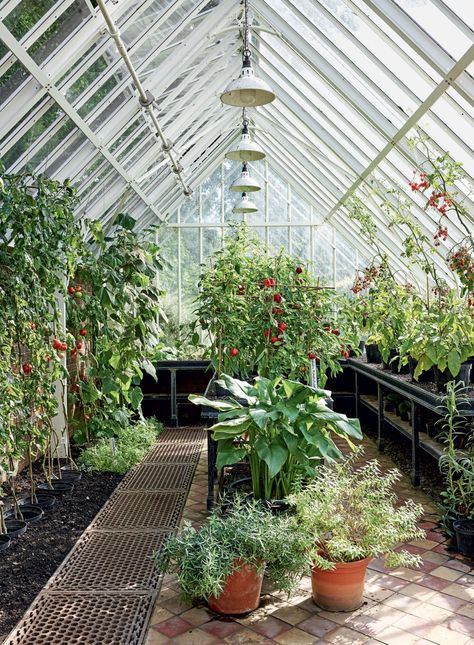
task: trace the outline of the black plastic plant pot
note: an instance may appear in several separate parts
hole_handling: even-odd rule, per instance
[[[379,364],[382,363],[382,357],[378,348],[377,344],[366,344],[365,346],[367,361],[369,363]]]
[[[471,371],[472,365],[469,361],[461,364],[460,371],[454,378],[447,367],[442,373],[435,365],[434,368],[435,382],[437,386],[438,392],[444,392],[446,388],[446,384],[451,380],[453,380],[457,383],[462,382],[466,385],[469,385],[470,381]]]
[[[41,491],[43,492],[37,494],[35,500],[29,496],[21,500],[20,501],[20,505],[31,506],[31,505],[39,507],[42,511],[48,511],[52,509],[56,503],[56,499],[54,495],[49,494],[45,491]]]
[[[0,534],[0,552],[2,552],[6,550],[10,546],[11,540],[10,536],[7,534]]]
[[[460,519],[453,522],[453,527],[456,533],[458,551],[464,555],[471,557],[474,557],[474,520],[466,519]]]
[[[7,529],[7,533],[10,538],[17,537],[21,535],[26,532],[27,528],[27,522],[23,520],[19,520],[11,518],[7,518],[5,521],[5,525]]]
[[[72,482],[74,483],[80,481],[82,477],[82,473],[80,471],[69,468],[61,468],[61,477],[62,481]]]
[[[21,513],[23,517],[23,520],[27,522],[28,524],[37,522],[43,518],[44,514],[43,509],[39,505],[27,504],[21,504],[20,507]]]
[[[395,402],[388,400],[389,401],[385,401],[384,408],[386,412],[392,412],[396,410],[396,407]]]
[[[38,492],[48,491],[48,494],[58,496],[68,493],[72,492],[74,488],[74,484],[71,482],[60,480],[51,480],[51,487],[46,483],[37,485]]]

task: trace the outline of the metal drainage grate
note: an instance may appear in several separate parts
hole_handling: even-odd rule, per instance
[[[138,645],[142,640],[142,634],[147,625],[148,614],[153,597],[151,594],[78,594],[72,595],[64,594],[42,593],[5,645]]]
[[[199,427],[175,428],[167,428],[159,434],[158,439],[159,443],[202,443],[206,437],[207,433],[206,429],[201,426]]]
[[[198,461],[201,453],[201,444],[173,443],[164,443],[158,442],[145,457],[142,463],[194,463]]]
[[[143,533],[117,532],[88,532],[78,543],[48,585],[48,589],[55,591],[70,591],[74,590],[91,591],[149,591],[158,587],[159,575],[152,558],[153,553],[159,550],[167,534],[147,532]]]
[[[112,495],[95,520],[91,528],[112,530],[119,529],[130,529],[134,530],[149,529],[174,528],[179,522],[187,495],[187,491],[163,491],[159,492],[133,491],[128,492],[119,490]]]
[[[149,491],[158,490],[187,490],[191,485],[196,465],[194,464],[141,464],[127,475],[121,483],[120,488],[121,491],[130,490],[145,490]]]

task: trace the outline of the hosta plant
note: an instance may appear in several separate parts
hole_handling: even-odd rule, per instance
[[[356,468],[354,461],[360,456],[360,449],[344,461],[322,466],[318,471],[316,478],[305,487],[289,496],[288,502],[295,507],[298,524],[308,538],[308,545],[314,565],[321,569],[333,569],[337,562],[352,562],[369,557],[384,557],[386,566],[418,566],[421,562],[420,556],[411,554],[404,550],[395,550],[400,543],[424,537],[424,531],[416,525],[423,512],[423,507],[409,499],[400,506],[392,487],[402,476],[395,468],[382,473],[376,459]]]
[[[228,400],[214,400],[195,395],[189,397],[194,404],[201,404],[219,410],[218,422],[210,429],[218,443],[217,468],[237,462],[247,457],[250,463],[253,494],[256,498],[271,499],[282,499],[290,492],[296,479],[303,477],[312,477],[323,460],[334,460],[342,456],[333,439],[342,438],[352,447],[351,439],[362,439],[359,421],[334,411],[328,407],[326,400],[330,392],[313,388],[302,383],[281,378],[271,379],[257,377],[253,384],[225,375],[217,383],[226,388],[231,396]]]
[[[241,501],[237,498],[229,512],[223,517],[216,508],[199,530],[187,522],[178,534],[169,536],[155,558],[159,571],[176,573],[182,599],[186,601],[197,599],[207,600],[210,596],[217,596],[222,592],[225,580],[237,567],[236,561],[265,572],[275,587],[290,593],[309,565],[302,534],[294,518],[285,514],[275,515],[258,502]]]

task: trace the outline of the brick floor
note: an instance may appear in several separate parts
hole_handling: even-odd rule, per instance
[[[472,561],[452,551],[437,527],[436,507],[432,499],[412,487],[408,478],[403,476],[396,489],[400,498],[412,497],[423,505],[425,513],[420,524],[427,532],[426,538],[403,546],[423,557],[424,565],[418,570],[402,569],[392,570],[384,568],[382,560],[374,560],[368,567],[364,603],[357,611],[349,613],[333,613],[321,610],[312,602],[309,576],[303,579],[297,591],[289,599],[283,594],[274,592],[264,583],[261,607],[248,616],[234,619],[215,615],[201,603],[193,607],[179,601],[178,589],[172,576],[166,576],[152,616],[146,645],[241,645],[257,643],[263,645],[374,645],[466,645],[474,642],[474,571]],[[183,518],[199,523],[206,518],[205,508],[207,489],[207,453],[203,451],[189,495]],[[384,469],[394,467],[393,462],[385,455],[378,453],[373,443],[365,439],[365,460],[376,457]]]

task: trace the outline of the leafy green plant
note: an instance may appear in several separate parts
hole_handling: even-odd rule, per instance
[[[417,361],[414,376],[417,380],[420,374],[434,366],[442,372],[446,371],[454,377],[458,375],[462,363],[474,354],[474,318],[466,304],[465,300],[459,297],[454,289],[445,289],[442,296],[432,303],[428,309],[420,305],[414,314],[410,330],[406,335],[401,337],[400,353],[402,357],[402,362],[407,362],[410,356]]]
[[[319,362],[319,381],[324,384],[327,370],[334,374],[341,370],[339,359],[347,353],[346,342],[333,322],[336,304],[334,292],[319,285],[304,266],[285,252],[272,256],[269,248],[259,239],[251,237],[246,226],[242,225],[234,229],[226,239],[224,248],[216,252],[202,272],[200,279],[200,293],[197,307],[195,328],[200,327],[209,337],[208,354],[218,374],[226,373],[246,378],[258,374],[269,378],[281,375],[293,378],[308,378],[308,358],[317,358]]]
[[[92,246],[84,251],[73,282],[69,287],[68,308],[68,327],[74,339],[71,361],[74,368],[71,386],[75,408],[75,439],[80,443],[85,443],[99,436],[94,430],[108,427],[107,420],[115,409],[124,405],[135,410],[140,406],[142,395],[139,385],[144,371],[155,377],[156,373],[151,358],[160,338],[158,318],[161,313],[160,304],[162,293],[156,285],[156,276],[162,265],[158,246],[147,237],[143,237],[134,232],[135,219],[120,213],[113,223],[115,233],[105,232],[97,221],[89,224]]]
[[[377,460],[371,460],[356,469],[354,463],[361,453],[360,449],[349,458],[320,468],[315,479],[304,488],[290,495],[287,501],[295,507],[298,524],[308,540],[308,548],[314,565],[322,569],[333,569],[337,562],[351,562],[370,557],[384,556],[386,566],[418,566],[421,562],[420,556],[403,551],[394,550],[400,543],[424,537],[425,532],[416,525],[423,512],[422,506],[410,500],[400,505],[392,488],[402,475],[395,469],[382,473]]]
[[[351,438],[362,439],[359,421],[333,411],[327,406],[326,399],[331,392],[313,388],[299,382],[279,378],[272,380],[257,376],[253,385],[224,374],[217,384],[223,386],[233,398],[226,400],[213,400],[197,395],[190,395],[189,400],[198,405],[204,405],[219,410],[218,422],[211,429],[218,443],[217,458],[217,468],[221,469],[224,465],[236,463],[247,456],[249,460],[254,497],[263,499],[284,498],[289,493],[296,479],[300,477],[312,477],[323,460],[334,460],[342,456],[334,441],[333,436],[344,439],[351,446]],[[239,403],[238,399],[243,400],[245,404]]]
[[[276,588],[290,593],[309,565],[301,532],[294,518],[285,514],[275,515],[257,502],[242,501],[237,497],[230,511],[223,517],[216,508],[200,529],[196,530],[189,522],[185,522],[183,529],[176,535],[169,536],[161,549],[154,557],[160,572],[176,572],[182,598],[187,601],[195,599],[207,599],[211,596],[218,596],[223,589],[226,577],[238,568],[237,561],[265,572]]]
[[[100,439],[96,445],[82,451],[78,463],[87,470],[106,472],[124,473],[141,460],[145,454],[154,443],[159,433],[162,429],[162,425],[154,420],[148,419],[139,421],[116,430],[115,437],[106,439]]]
[[[14,478],[18,461],[25,453],[31,466],[33,458],[40,452],[45,456],[43,462],[46,478],[51,479],[52,455],[55,451],[57,438],[52,427],[52,420],[58,409],[55,386],[57,380],[66,376],[61,347],[67,339],[60,339],[60,310],[58,298],[65,291],[65,281],[75,270],[81,244],[80,229],[74,218],[76,199],[75,191],[68,182],[60,183],[41,175],[25,174],[6,174],[0,161],[0,311],[2,322],[0,335],[0,467],[8,473],[10,487],[14,495]],[[34,481],[31,475],[31,494],[35,498]]]
[[[441,526],[448,535],[453,536],[453,522],[458,519],[474,519],[474,452],[473,427],[462,414],[463,408],[469,405],[469,400],[466,396],[467,389],[462,384],[452,381],[447,384],[447,392],[439,411],[445,415],[438,423],[442,428],[437,438],[445,444],[444,454],[439,458],[439,468],[445,478],[446,486],[445,490],[441,492],[442,504]],[[465,444],[462,449],[459,444]]]

